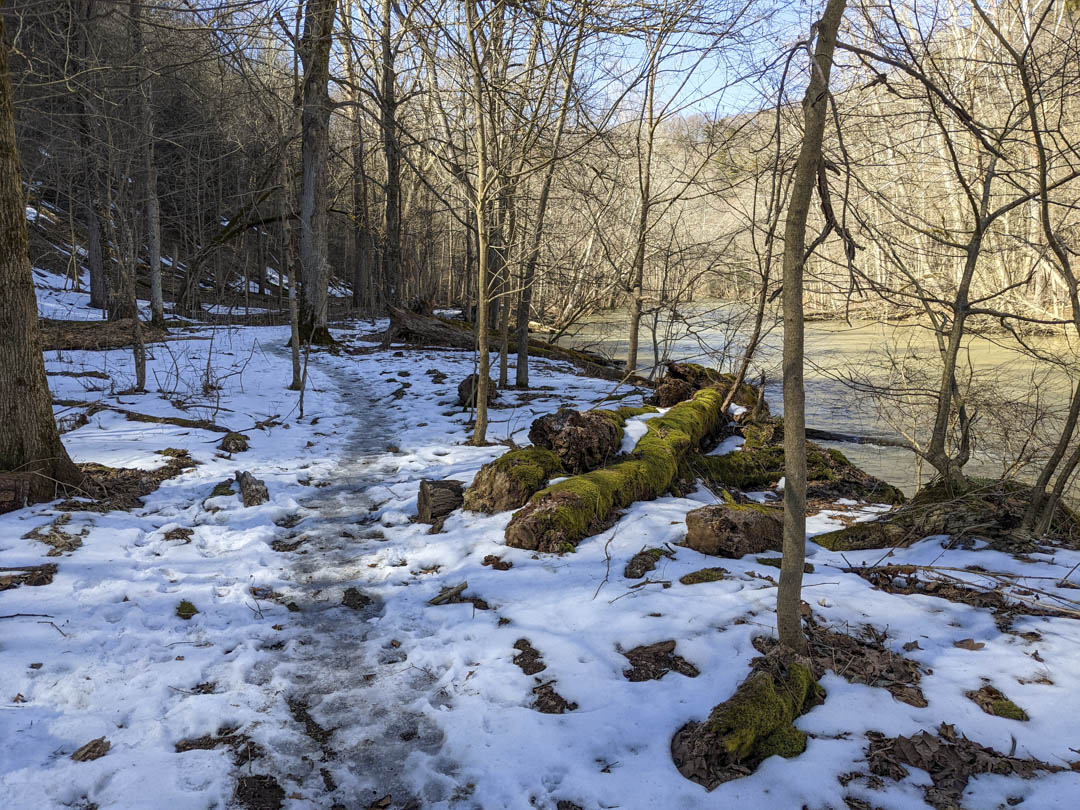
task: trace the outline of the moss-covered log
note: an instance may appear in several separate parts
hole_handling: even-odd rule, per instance
[[[481,468],[470,487],[465,491],[464,504],[467,510],[491,513],[520,508],[538,491],[546,486],[552,475],[563,470],[558,456],[548,449],[536,447],[526,447],[509,451]]]
[[[735,375],[721,372],[698,364],[678,362],[668,362],[665,366],[665,370],[648,402],[663,407],[670,407],[688,399],[697,391],[707,387],[719,388],[725,395],[735,380]],[[732,398],[733,404],[752,410],[761,398],[758,389],[748,383],[742,382]],[[764,413],[768,415],[768,406],[762,402]]]
[[[685,777],[710,789],[721,783],[749,773],[763,760],[774,755],[794,757],[806,750],[806,736],[792,725],[804,711],[821,701],[822,692],[815,679],[808,660],[777,653],[756,661],[754,671],[736,690],[730,699],[714,707],[705,722],[691,722],[678,731],[672,740],[671,749],[675,765]]]
[[[617,511],[636,501],[653,499],[668,491],[677,479],[681,464],[688,455],[694,453],[715,434],[726,420],[721,411],[723,393],[715,389],[702,389],[691,400],[675,406],[666,414],[648,421],[646,433],[639,441],[629,460],[560,482],[537,493],[525,507],[513,516],[505,532],[507,544],[514,547],[551,552],[565,551],[610,523]]]

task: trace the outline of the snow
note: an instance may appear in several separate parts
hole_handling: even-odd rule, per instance
[[[743,446],[745,440],[742,436],[735,435],[724,438],[715,448],[707,454],[709,455],[726,455],[736,451]]]
[[[100,402],[153,415],[208,419],[249,435],[251,450],[226,459],[216,449],[220,433],[132,421],[105,409],[63,439],[75,460],[149,469],[163,463],[162,448],[186,448],[200,466],[164,483],[136,511],[74,512],[67,533],[86,531],[82,547],[55,559],[26,534],[60,515],[53,503],[0,515],[0,566],[58,563],[52,584],[0,592],[0,615],[48,614],[0,620],[0,794],[4,807],[226,807],[240,773],[273,773],[285,789],[287,809],[365,806],[389,793],[398,807],[411,796],[424,808],[553,808],[562,799],[589,808],[838,808],[851,795],[885,808],[922,807],[923,772],[873,790],[861,779],[843,787],[836,777],[865,768],[866,730],[906,735],[947,722],[982,744],[1059,764],[1075,759],[1074,719],[1080,709],[1080,623],[1066,618],[1017,618],[1015,632],[1038,631],[1037,642],[999,631],[988,612],[928,596],[898,596],[874,589],[844,567],[877,563],[883,551],[836,554],[809,542],[805,597],[818,620],[838,629],[874,625],[894,652],[916,639],[928,708],[900,704],[886,692],[826,674],[827,700],[797,721],[816,736],[795,760],[769,759],[751,775],[708,792],[677,774],[668,749],[673,732],[729,696],[748,671],[754,636],[773,633],[776,589],[754,558],[718,561],[681,547],[648,575],[654,583],[632,589],[621,568],[641,547],[681,541],[687,511],[716,500],[705,490],[633,505],[615,525],[561,558],[507,548],[502,534],[511,514],[452,513],[439,535],[413,521],[420,478],[452,478],[466,482],[507,446],[468,447],[468,415],[452,405],[457,382],[473,370],[471,352],[376,348],[357,341],[357,324],[336,334],[360,353],[312,352],[303,418],[289,381],[288,327],[190,328],[186,340],[153,345],[147,371],[153,393],[116,395],[133,381],[129,351],[46,353],[55,398]],[[504,390],[488,437],[525,444],[532,419],[561,405],[603,408],[612,384],[577,376],[565,364],[534,360],[532,399]],[[891,563],[950,565],[963,581],[986,580],[967,566],[1009,573],[1065,599],[1077,592],[1053,585],[1080,562],[1076,552],[1031,555],[1025,562],[991,550],[944,549],[943,538],[928,538],[890,556]],[[1075,807],[1080,774],[1063,772],[1030,781],[988,775],[971,781],[966,806],[997,807],[1013,796],[1036,808]],[[628,682],[621,650],[668,639],[702,672],[696,679],[669,672],[661,681]],[[237,770],[228,748],[175,753],[176,742],[234,725],[266,752]],[[989,678],[1032,717],[1026,724],[986,715],[963,695]],[[212,488],[238,470],[248,470],[268,484],[270,503],[245,509],[237,496],[210,496]],[[811,538],[851,516],[868,519],[885,507],[839,506],[807,521]],[[539,678],[579,708],[561,715],[540,714],[529,707]],[[492,608],[427,604],[442,588],[464,582]],[[328,758],[290,710],[289,699],[305,702],[313,720],[331,732]],[[520,638],[528,638],[548,668],[528,677],[511,661]],[[69,759],[75,748],[102,735],[113,745],[104,758],[82,763]],[[678,577],[720,563],[731,575],[717,582],[684,587]],[[356,587],[373,602],[357,612],[340,605],[345,588]],[[186,622],[174,614],[180,599],[192,602],[200,612]],[[505,572],[480,564],[491,553],[514,564]],[[55,375],[85,370],[105,372],[110,380]],[[192,529],[190,543],[164,537],[176,528]],[[208,351],[216,390],[203,388]],[[273,541],[302,542],[294,551],[273,551]],[[645,417],[628,422],[627,437],[644,430]],[[953,646],[968,637],[986,646],[974,651]]]
[[[647,432],[647,421],[663,414],[668,409],[663,409],[653,413],[648,413],[627,419],[624,428],[624,434],[620,450],[623,453],[630,453],[634,451],[638,442]]]

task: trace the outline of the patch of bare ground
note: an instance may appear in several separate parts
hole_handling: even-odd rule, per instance
[[[845,572],[857,574],[878,589],[892,594],[905,595],[919,594],[990,610],[1000,631],[1008,631],[1016,615],[1044,617],[1080,618],[1080,604],[1054,606],[1053,599],[1061,599],[1055,596],[1050,600],[1044,599],[1037,605],[1039,595],[1030,588],[1016,588],[1000,581],[990,587],[978,587],[955,576],[945,569],[928,566],[901,565],[842,568]],[[971,573],[985,573],[977,570]]]
[[[134,341],[134,325],[132,319],[121,319],[114,321],[79,321],[40,319],[39,324],[43,351],[66,350],[101,350],[122,348],[132,346]],[[152,342],[168,339],[169,333],[167,329],[155,326],[148,322],[142,322],[143,341]]]
[[[673,671],[690,678],[700,675],[698,668],[675,653],[676,641],[668,640],[638,647],[622,653],[628,660],[631,666],[623,671],[624,676],[631,682],[639,682],[649,680],[660,680],[669,672]]]
[[[214,735],[207,734],[200,737],[183,739],[175,744],[175,750],[178,754],[194,750],[212,750],[222,747],[226,747],[232,750],[234,765],[239,766],[244,765],[255,759],[261,758],[264,754],[263,750],[246,735],[239,733],[237,727],[221,727]]]
[[[539,712],[549,714],[562,714],[569,711],[575,711],[578,707],[577,703],[568,701],[554,690],[554,681],[539,684],[533,689],[534,701],[531,708]]]
[[[187,451],[170,448],[159,452],[168,458],[167,463],[153,470],[115,468],[95,463],[79,464],[85,478],[78,493],[84,498],[64,500],[56,508],[65,511],[86,511],[102,513],[115,510],[127,510],[140,508],[143,504],[142,498],[156,490],[164,481],[174,478],[197,465]]]
[[[273,776],[266,774],[241,776],[238,780],[233,799],[238,806],[251,810],[280,810],[285,800],[285,793],[283,789]]]
[[[58,567],[51,563],[42,565],[13,567],[0,567],[0,591],[13,589],[23,585],[32,586],[42,586],[51,584]]]
[[[533,647],[528,639],[522,638],[515,642],[514,649],[518,650],[519,654],[513,657],[513,663],[519,667],[526,675],[533,675],[545,670],[548,667],[543,663],[541,653]]]
[[[1033,759],[1024,759],[1005,754],[961,736],[951,724],[941,723],[936,735],[924,730],[912,736],[888,737],[878,732],[867,732],[870,742],[866,754],[870,772],[878,777],[899,780],[908,776],[907,766],[923,770],[930,775],[933,784],[924,791],[925,801],[937,810],[950,810],[961,807],[964,790],[972,777],[984,774],[1015,776],[1030,780],[1040,772],[1057,772],[1068,769]]]
[[[46,556],[55,557],[72,552],[82,546],[82,538],[89,534],[89,529],[84,527],[79,534],[73,534],[65,531],[63,527],[71,521],[71,514],[64,514],[59,516],[50,524],[35,529],[23,535],[23,539],[39,541],[51,547]]]
[[[816,679],[830,670],[847,681],[888,690],[898,701],[920,708],[928,705],[919,685],[922,674],[918,663],[887,649],[883,644],[887,636],[868,625],[863,628],[863,638],[828,629],[808,618],[806,628],[811,661]],[[774,638],[758,637],[753,642],[755,648],[766,656],[779,645]]]

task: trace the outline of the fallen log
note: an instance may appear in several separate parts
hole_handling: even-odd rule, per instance
[[[248,471],[236,471],[235,478],[240,487],[243,506],[248,507],[259,505],[269,501],[268,491],[264,481],[255,478]]]
[[[865,436],[812,428],[806,428],[806,438],[813,440],[840,443],[868,444],[877,446],[896,447],[910,450],[914,450],[911,444],[905,440],[882,436]]]
[[[475,344],[473,324],[466,321],[454,320],[419,314],[390,306],[391,323],[383,339],[383,345],[388,347],[393,339],[402,340],[412,337],[421,339],[429,343],[473,350]],[[638,375],[627,376],[621,365],[594,353],[566,348],[536,340],[529,340],[529,356],[569,362],[587,375],[637,385],[652,385]],[[492,332],[491,345],[497,346],[500,338]]]
[[[498,458],[482,467],[465,493],[464,504],[466,509],[490,514],[522,507],[537,491],[545,487],[552,475],[562,471],[560,460],[554,452],[541,447],[525,447],[508,451]]]
[[[442,480],[422,479],[419,486],[418,495],[418,522],[435,525],[440,519],[444,518],[463,504],[463,482],[451,479]]]
[[[617,511],[636,501],[654,499],[669,490],[678,477],[681,463],[699,450],[703,442],[712,437],[727,420],[721,410],[723,392],[708,387],[698,392],[693,399],[674,406],[665,415],[647,421],[647,433],[641,438],[629,460],[564,480],[537,493],[524,508],[515,513],[504,532],[508,546],[547,552],[561,552],[570,550],[583,539],[599,531],[613,519]]]

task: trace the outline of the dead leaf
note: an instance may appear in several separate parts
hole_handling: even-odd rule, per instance
[[[985,643],[975,641],[971,638],[967,638],[953,643],[953,647],[975,651],[985,648]]]
[[[81,762],[95,760],[105,755],[111,747],[111,743],[103,736],[89,742],[77,749],[71,756],[72,760]]]
[[[902,647],[904,651],[922,650],[922,649],[917,640],[906,643]]]

